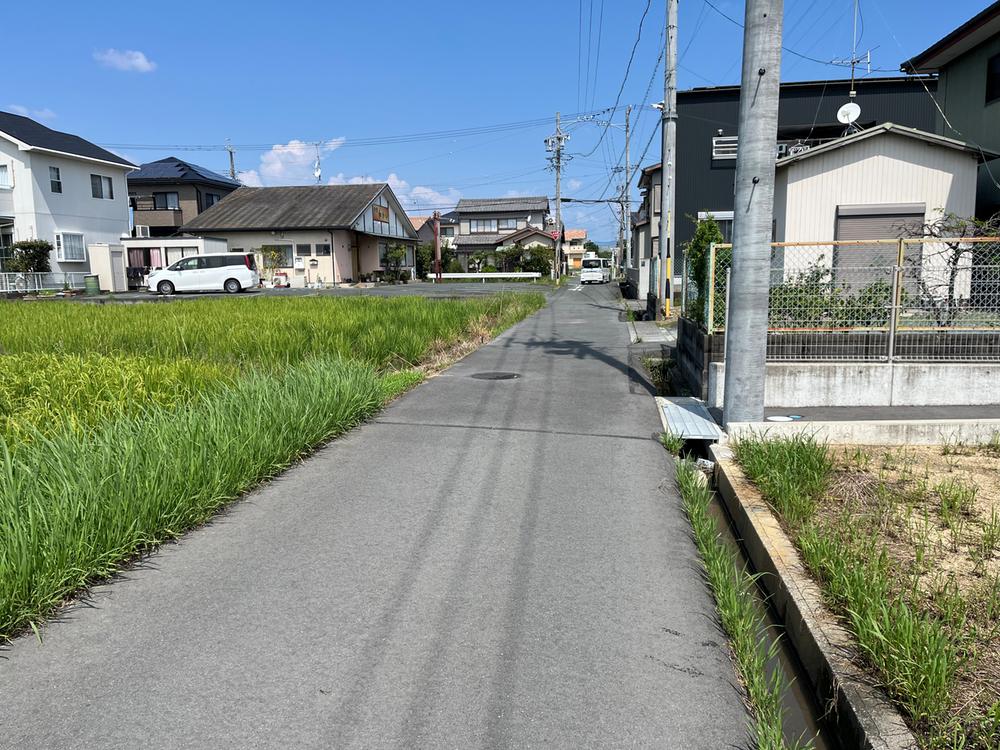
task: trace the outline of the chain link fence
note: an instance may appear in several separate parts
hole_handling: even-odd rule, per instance
[[[767,351],[770,360],[862,360],[979,361],[1000,360],[1000,238],[933,238],[806,243],[773,243],[769,289],[769,329]],[[725,332],[732,245],[714,245],[709,252],[707,292],[702,294],[685,282],[686,300],[700,299],[705,307],[700,313],[710,334]]]

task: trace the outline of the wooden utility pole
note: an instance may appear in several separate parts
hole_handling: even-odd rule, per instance
[[[762,421],[764,416],[770,265],[770,244],[772,237],[773,205],[780,76],[783,0],[746,0],[741,90],[739,114],[731,278],[726,323],[725,381],[723,418],[725,423]]]

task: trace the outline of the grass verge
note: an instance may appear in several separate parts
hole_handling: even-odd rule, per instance
[[[985,578],[982,593],[928,585],[927,564],[954,569],[955,562],[934,530],[971,517],[970,493],[955,479],[930,490],[925,479],[912,477],[912,469],[903,470],[898,456],[884,455],[879,463],[862,450],[840,462],[828,447],[802,436],[785,440],[766,441],[752,436],[734,445],[734,455],[782,521],[833,608],[856,639],[861,657],[906,715],[925,748],[997,748],[1000,744],[1000,701],[995,680],[980,681],[974,673],[994,662],[998,644],[996,615],[1000,610],[1000,588]]]
[[[722,626],[728,636],[738,674],[746,692],[746,699],[752,718],[751,724],[757,748],[761,750],[779,750],[811,747],[811,743],[797,741],[790,746],[784,739],[782,699],[787,686],[779,669],[769,670],[768,665],[776,658],[777,640],[766,646],[766,621],[755,605],[756,577],[739,565],[735,552],[722,540],[715,520],[709,512],[713,494],[700,472],[689,460],[677,463],[677,479],[685,511],[691,523],[695,542],[701,556],[707,581],[714,595]]]

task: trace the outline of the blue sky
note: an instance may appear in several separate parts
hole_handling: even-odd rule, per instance
[[[72,132],[107,146],[137,163],[175,155],[220,171],[228,170],[228,156],[218,147],[229,139],[237,149],[237,164],[248,184],[310,183],[318,142],[324,181],[389,180],[412,214],[454,204],[458,197],[555,193],[542,141],[555,127],[548,123],[441,138],[370,144],[365,139],[521,123],[612,106],[625,79],[620,103],[637,105],[632,154],[636,161],[656,128],[656,112],[647,105],[662,98],[662,74],[655,69],[662,44],[664,0],[653,0],[639,36],[645,0],[507,0],[503,2],[296,2],[193,3],[180,0],[165,4],[59,2],[19,3],[5,9],[5,39],[5,83],[0,108],[33,116],[53,128]],[[873,66],[896,71],[901,60],[921,50],[986,6],[986,0],[862,0],[863,49],[873,48]],[[680,88],[739,83],[742,31],[702,0],[681,0],[679,22]],[[850,57],[852,0],[785,0],[785,47],[821,61]],[[564,172],[564,196],[601,197],[623,148],[622,131],[588,122],[569,124],[571,159]],[[607,206],[566,207],[566,225],[586,227],[597,240],[613,240],[617,227]],[[845,69],[784,54],[783,81],[845,76]],[[744,4],[730,0],[711,0],[721,12],[741,20]],[[643,164],[658,160],[658,139],[654,138]],[[625,68],[637,36],[639,41],[627,80]],[[183,150],[175,146],[203,146],[207,149]]]

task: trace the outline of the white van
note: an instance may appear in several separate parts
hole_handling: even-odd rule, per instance
[[[581,262],[581,273],[580,278],[581,284],[592,283],[605,283],[610,277],[610,271],[603,268],[602,259],[595,257],[584,257]]]
[[[611,281],[611,258],[601,258],[603,276],[605,284]]]
[[[147,278],[149,291],[165,295],[177,292],[200,291],[224,291],[228,293],[237,293],[246,289],[258,287],[260,281],[253,253],[241,252],[195,255],[185,257],[164,269],[156,269],[150,272]]]

